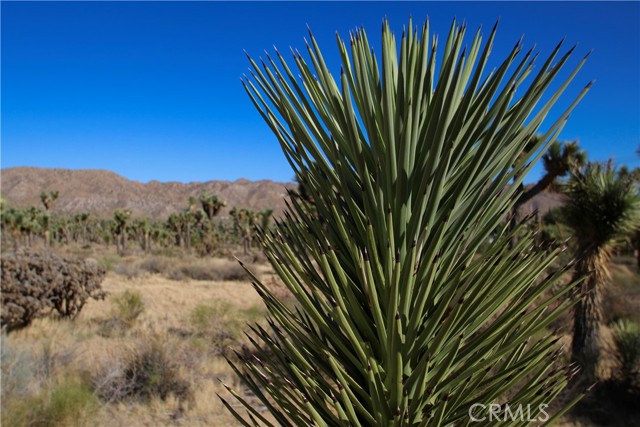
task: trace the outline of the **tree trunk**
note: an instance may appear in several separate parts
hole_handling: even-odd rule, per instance
[[[50,233],[49,229],[45,229],[44,232],[44,245],[45,249],[48,249],[50,244]]]
[[[601,265],[603,254],[596,252],[579,258],[577,265],[574,279],[586,278],[579,286],[579,301],[574,309],[574,322],[572,346],[572,360],[580,365],[581,371],[578,378],[588,384],[594,383],[598,376],[598,364],[600,357],[600,333],[601,311],[601,295],[604,278]]]

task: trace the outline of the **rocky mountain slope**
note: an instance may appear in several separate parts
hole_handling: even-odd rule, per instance
[[[152,181],[145,183],[129,180],[115,173],[104,170],[75,170],[26,167],[2,169],[0,173],[0,189],[2,196],[11,206],[24,207],[32,205],[41,206],[39,196],[42,191],[59,191],[59,197],[54,206],[54,211],[62,214],[80,212],[89,212],[100,217],[111,216],[114,210],[127,208],[132,210],[134,216],[148,216],[158,219],[165,219],[169,214],[187,208],[189,196],[197,197],[202,193],[213,194],[226,201],[227,206],[220,215],[225,216],[231,207],[236,206],[258,210],[265,208],[271,208],[280,211],[284,208],[284,199],[288,188],[294,188],[296,184],[286,183],[279,183],[267,180],[253,182],[243,179],[232,182],[228,181],[216,181],[185,183]]]
[[[115,173],[104,170],[75,170],[26,167],[18,167],[0,170],[0,190],[2,195],[12,206],[23,207],[34,205],[40,206],[39,194],[43,191],[59,191],[59,198],[54,207],[54,211],[62,214],[82,212],[89,212],[99,217],[110,217],[114,210],[126,208],[133,210],[134,216],[149,216],[156,219],[165,219],[170,214],[186,208],[189,196],[198,197],[201,193],[214,194],[227,203],[227,207],[222,211],[221,216],[226,216],[231,207],[236,206],[258,210],[270,207],[279,213],[284,208],[287,189],[296,188],[294,183],[279,183],[267,180],[253,181],[242,179],[233,182],[227,181],[215,181],[186,183],[153,181],[146,183],[129,180]],[[523,207],[523,214],[536,209],[544,213],[562,203],[562,196],[556,193],[545,192],[532,199]]]

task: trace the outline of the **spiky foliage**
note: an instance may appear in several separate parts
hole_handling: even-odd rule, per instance
[[[500,228],[496,240],[482,253],[478,249],[503,222],[514,203],[517,185],[541,154],[526,159],[520,156],[553,105],[582,65],[583,60],[540,106],[541,98],[570,56],[571,50],[553,63],[562,46],[558,46],[525,88],[520,88],[531,73],[534,55],[530,50],[521,57],[522,43],[517,43],[502,64],[487,76],[484,71],[495,35],[495,27],[483,48],[480,30],[467,50],[461,50],[466,27],[453,24],[436,72],[437,38],[430,39],[427,21],[419,34],[410,23],[398,47],[387,22],[383,26],[381,62],[374,54],[363,29],[351,34],[351,54],[338,36],[343,71],[336,83],[312,34],[307,48],[312,68],[297,51],[292,52],[302,80],[298,79],[280,54],[260,65],[250,58],[252,78],[243,82],[254,104],[278,138],[286,156],[315,205],[311,216],[303,198],[294,198],[276,230],[261,236],[265,254],[294,297],[295,309],[277,299],[257,277],[252,278],[270,313],[269,328],[254,327],[255,357],[241,357],[241,366],[233,367],[274,418],[270,421],[232,390],[249,412],[244,419],[231,405],[227,405],[243,425],[324,426],[438,426],[467,424],[472,403],[530,404],[534,418],[539,404],[550,402],[566,384],[567,371],[554,363],[554,337],[544,329],[567,309],[568,284],[552,288],[563,271],[547,275],[544,271],[555,261],[558,249],[548,254],[536,250],[532,235],[524,232],[516,247],[509,248],[509,233]],[[568,110],[540,138],[531,152],[543,153],[563,127]],[[496,424],[487,417],[477,425]],[[528,425],[520,419],[509,425]],[[568,108],[573,108],[588,86]]]
[[[640,196],[631,176],[618,173],[610,162],[605,164],[589,163],[573,173],[563,192],[567,195],[567,201],[561,212],[562,221],[571,228],[575,242],[577,263],[575,273],[576,279],[584,278],[581,288],[581,298],[575,308],[572,350],[574,360],[581,364],[584,381],[592,382],[596,380],[598,363],[600,355],[599,330],[601,318],[601,293],[609,278],[609,274],[607,266],[610,259],[612,246],[619,238],[624,236],[640,225]]]
[[[613,334],[616,356],[619,366],[619,376],[622,383],[630,387],[636,387],[640,389],[640,324],[625,320],[619,320],[614,327]]]

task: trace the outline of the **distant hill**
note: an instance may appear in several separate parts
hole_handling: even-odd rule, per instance
[[[198,197],[202,192],[216,195],[227,203],[227,207],[221,212],[221,216],[228,215],[228,211],[234,206],[258,210],[271,207],[278,213],[285,207],[284,199],[288,188],[295,188],[295,184],[274,182],[269,180],[251,181],[240,179],[236,181],[215,181],[186,183],[153,181],[146,183],[129,180],[113,172],[104,170],[78,170],[26,167],[1,169],[0,176],[0,190],[2,195],[13,207],[41,206],[39,195],[43,191],[59,191],[59,197],[54,206],[54,212],[63,213],[89,212],[99,217],[109,217],[115,209],[131,209],[134,216],[149,216],[156,219],[166,219],[170,214],[186,208],[190,196]]]
[[[0,171],[0,190],[2,195],[11,205],[19,207],[40,206],[39,194],[43,191],[59,191],[59,198],[54,207],[54,212],[65,213],[89,212],[99,217],[111,216],[114,209],[130,208],[135,216],[149,216],[156,219],[165,219],[172,213],[187,208],[187,201],[190,196],[198,197],[202,192],[215,195],[227,202],[227,206],[220,215],[225,217],[231,207],[236,206],[257,210],[271,208],[280,213],[285,207],[284,201],[288,189],[295,188],[295,184],[274,182],[269,180],[253,181],[242,179],[233,182],[227,181],[215,181],[186,183],[153,181],[146,183],[129,180],[113,172],[102,170],[74,170],[27,167],[6,168]],[[544,192],[531,200],[523,207],[523,214],[536,209],[543,213],[562,204],[562,196],[556,193]]]

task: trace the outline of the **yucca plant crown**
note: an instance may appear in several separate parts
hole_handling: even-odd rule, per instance
[[[591,162],[587,163],[573,172],[571,178],[563,188],[563,192],[567,197],[567,202],[562,209],[562,219],[573,230],[578,246],[583,250],[610,249],[611,244],[624,237],[640,225],[640,193],[632,175],[619,172],[610,161],[605,163]]]
[[[253,326],[254,355],[240,357],[240,366],[232,366],[270,414],[266,416],[231,389],[247,410],[246,418],[224,401],[241,423],[247,426],[441,426],[470,424],[469,408],[474,404],[529,405],[533,417],[565,387],[567,370],[555,364],[555,339],[545,329],[567,309],[569,285],[551,289],[565,269],[546,275],[559,250],[550,254],[537,251],[532,236],[527,233],[511,248],[507,231],[503,220],[513,205],[518,184],[560,132],[568,116],[588,87],[530,148],[526,146],[584,61],[580,62],[549,96],[542,98],[574,49],[557,58],[562,45],[558,45],[536,73],[532,73],[535,56],[518,42],[496,70],[484,72],[496,33],[495,27],[484,45],[479,30],[468,49],[462,49],[466,27],[452,23],[440,64],[436,64],[437,37],[430,38],[428,21],[419,32],[410,21],[398,46],[387,22],[383,24],[381,57],[375,55],[362,28],[351,33],[348,46],[337,37],[342,64],[340,76],[334,79],[312,34],[307,45],[309,64],[298,51],[292,51],[299,77],[279,53],[259,63],[251,58],[251,77],[242,81],[254,104],[277,137],[308,198],[294,198],[274,231],[264,231],[261,242],[270,263],[294,297],[293,307],[276,298],[257,277],[251,276],[269,311],[269,327]],[[493,233],[498,236],[484,252],[478,250]],[[496,425],[488,417],[472,425]],[[532,156],[520,156],[527,147]],[[522,420],[509,425],[528,425]]]

